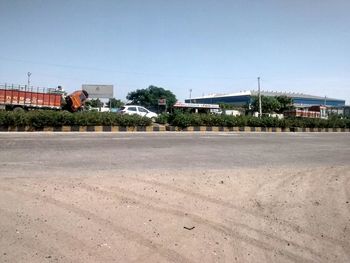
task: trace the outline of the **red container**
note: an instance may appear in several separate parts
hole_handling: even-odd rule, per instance
[[[0,86],[0,105],[21,106],[29,108],[61,108],[61,103],[62,95],[53,93],[43,92],[28,91],[24,90],[19,87],[8,87]]]

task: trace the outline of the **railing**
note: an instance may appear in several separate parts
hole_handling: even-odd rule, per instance
[[[0,84],[0,89],[9,90],[24,91],[42,93],[57,93],[55,89],[52,88],[36,87],[25,85],[14,84],[10,84],[4,83],[6,84]]]

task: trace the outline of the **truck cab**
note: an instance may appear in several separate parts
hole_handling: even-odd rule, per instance
[[[79,90],[72,93],[65,98],[66,102],[66,106],[67,110],[72,111],[70,112],[75,112],[81,109],[84,105],[88,97],[88,95],[87,91],[83,90]]]

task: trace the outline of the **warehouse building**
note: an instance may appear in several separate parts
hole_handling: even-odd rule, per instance
[[[324,105],[328,107],[335,108],[343,108],[345,105],[345,100],[331,98],[308,95],[300,93],[282,92],[266,91],[261,91],[261,96],[286,96],[292,98],[294,106],[298,108],[309,107],[315,105]],[[250,105],[254,96],[258,96],[258,91],[243,91],[243,92],[228,94],[213,94],[206,96],[198,97],[184,100],[187,103],[198,103],[215,104],[219,104],[223,103],[226,104],[230,104],[240,106]]]

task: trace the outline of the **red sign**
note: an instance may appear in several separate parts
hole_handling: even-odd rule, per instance
[[[166,99],[159,99],[158,101],[158,105],[166,105]]]

